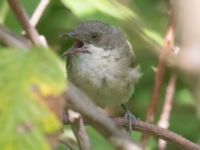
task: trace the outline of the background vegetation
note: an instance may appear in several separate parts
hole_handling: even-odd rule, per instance
[[[41,95],[45,95],[45,92],[54,95],[63,90],[65,80],[64,77],[64,69],[65,58],[62,57],[62,53],[68,49],[72,44],[73,40],[66,38],[60,38],[59,35],[64,32],[72,31],[76,25],[85,20],[99,20],[120,27],[126,34],[132,45],[137,58],[137,62],[141,65],[143,76],[136,86],[136,90],[129,103],[129,108],[136,116],[142,120],[146,119],[147,108],[150,101],[154,82],[154,70],[158,63],[158,56],[159,52],[163,46],[166,29],[167,31],[169,3],[163,0],[113,0],[109,1],[105,0],[52,0],[44,12],[36,28],[40,34],[45,36],[50,46],[60,58],[55,58],[54,54],[39,53],[26,56],[26,54],[20,55],[22,52],[15,52],[5,53],[1,52],[6,50],[2,44],[0,48],[0,66],[1,70],[0,77],[1,101],[2,101],[2,95],[6,96],[10,94],[14,94],[19,95],[19,100],[27,96],[25,95],[20,95],[20,91],[27,88],[25,87],[35,81],[39,87],[44,87]],[[176,88],[173,100],[172,109],[169,122],[170,124],[169,129],[184,136],[195,143],[200,143],[200,124],[197,112],[197,105],[194,97],[187,83],[188,78],[185,78],[182,74],[178,74]],[[16,105],[9,109],[20,109],[12,112],[6,110],[8,116],[0,116],[0,130],[5,129],[11,124],[17,123],[4,121],[10,116],[12,116],[11,120],[21,115],[25,117],[19,117],[19,120],[28,117],[37,118],[36,124],[41,122],[37,115],[41,111],[35,110],[37,106],[32,99],[38,98],[33,96],[31,100],[33,102],[32,106],[33,110],[25,116],[21,110],[25,107],[29,107],[30,103],[24,106],[19,103],[24,101],[15,101]],[[0,23],[7,27],[15,33],[21,34],[23,30],[15,17],[6,0],[0,0]],[[92,149],[97,150],[110,150],[114,148],[97,132],[92,128],[87,125],[87,131],[91,141]],[[168,83],[170,74],[174,71],[167,67],[166,75],[163,82],[160,95],[154,123],[156,124],[160,118],[160,112],[161,112],[166,91],[166,87]],[[55,118],[51,116],[50,112],[46,111],[47,122],[44,123],[39,132],[32,132],[37,137],[42,133],[48,133],[53,131],[61,125],[51,123]],[[30,17],[31,16],[40,0],[20,0]],[[157,139],[152,137],[148,145],[148,149],[157,149]],[[74,138],[70,127],[65,125],[64,136]],[[10,139],[11,133],[1,133],[0,138],[0,144],[3,139]],[[132,137],[139,142],[141,133],[137,132],[133,132]],[[0,104],[0,111],[14,102],[9,102],[8,105],[6,101]],[[168,143],[167,150],[174,150],[178,149],[175,145]],[[27,78],[22,81],[28,83],[18,87],[20,78]],[[30,59],[30,64],[21,65],[26,58]],[[64,150],[68,149],[64,145],[60,144],[57,149]],[[47,78],[42,76],[41,71],[45,68]],[[6,91],[5,85],[13,87],[13,89]],[[179,45],[179,39],[176,39],[175,45]],[[45,67],[41,64],[43,61],[48,64]],[[35,55],[43,55],[39,60]],[[10,74],[14,70],[19,75]],[[52,90],[49,86],[49,82],[52,86]],[[14,60],[18,60],[18,65]],[[49,125],[53,125],[50,127],[45,127]],[[15,68],[19,67],[20,71]],[[18,149],[22,150],[19,145]],[[48,86],[46,91],[45,86]],[[18,114],[15,112],[22,112]],[[35,79],[39,74],[39,77]]]

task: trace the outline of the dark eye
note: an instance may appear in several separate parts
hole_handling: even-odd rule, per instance
[[[98,34],[96,33],[91,33],[91,37],[94,39],[96,39],[98,36]]]

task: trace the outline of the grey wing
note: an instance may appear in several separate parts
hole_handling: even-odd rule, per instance
[[[126,48],[128,52],[129,62],[129,67],[131,68],[135,68],[137,65],[135,56],[134,52],[132,48],[132,46],[128,40],[127,41],[127,48]]]
[[[132,49],[132,47],[130,43],[129,42],[128,40],[127,42],[128,49],[129,53],[128,51],[129,55],[129,76],[130,80],[133,80],[131,81],[135,83],[136,82],[137,82],[142,75],[140,66],[136,63],[136,60],[134,52]]]

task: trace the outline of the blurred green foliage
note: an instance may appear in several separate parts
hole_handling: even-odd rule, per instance
[[[14,49],[0,49],[0,58],[2,58],[0,62],[0,68],[1,72],[0,77],[0,101],[1,99],[0,108],[0,133],[0,140],[1,150],[39,150],[49,150],[50,148],[47,140],[44,135],[51,134],[58,131],[61,127],[60,121],[58,119],[55,114],[50,111],[46,104],[51,100],[49,96],[54,97],[58,96],[64,91],[65,87],[65,78],[63,69],[61,69],[61,61],[50,51],[35,48],[30,51],[22,51]],[[40,60],[46,60],[44,62]],[[45,69],[45,74],[43,73]]]
[[[130,108],[138,118],[145,119],[147,107],[150,99],[154,78],[154,73],[152,67],[156,66],[158,61],[157,53],[162,46],[168,19],[167,14],[167,2],[163,0],[72,0],[60,0],[54,1],[52,0],[43,15],[37,27],[38,31],[47,38],[49,44],[60,56],[66,49],[70,47],[73,41],[67,38],[60,38],[58,34],[65,32],[72,31],[74,27],[82,21],[89,20],[100,20],[119,27],[125,32],[132,44],[137,57],[137,61],[141,65],[143,76],[139,83],[137,85],[135,93],[129,103]],[[197,117],[194,98],[189,89],[180,77],[177,82],[177,84],[170,122],[170,129],[186,137],[195,142],[200,142],[200,136],[196,134],[200,132],[199,121]],[[6,0],[0,0],[0,22],[3,23],[12,30],[18,33],[21,33],[21,28],[13,14],[6,5]],[[87,128],[92,144],[94,150],[102,149],[107,150],[112,150],[111,146],[101,137],[99,133],[95,132],[92,128]],[[166,86],[168,82],[170,73],[173,71],[168,68],[161,94],[156,117],[156,121],[158,120],[166,90]],[[30,16],[38,4],[39,0],[28,1],[26,0],[21,0]],[[152,138],[149,145],[149,149],[156,149],[156,139]],[[167,149],[172,150],[176,150],[177,147],[169,143]],[[133,133],[134,139],[139,140],[140,134],[138,133]],[[59,149],[66,149],[61,146]],[[66,131],[71,129],[66,128]]]

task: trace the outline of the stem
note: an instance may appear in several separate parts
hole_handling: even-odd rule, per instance
[[[18,0],[8,0],[8,2],[10,6],[15,14],[19,22],[27,34],[28,38],[32,41],[34,45],[39,46],[43,46],[42,41],[41,43],[39,35],[38,33],[34,27],[30,24],[28,15],[27,14],[25,10],[21,5]]]

